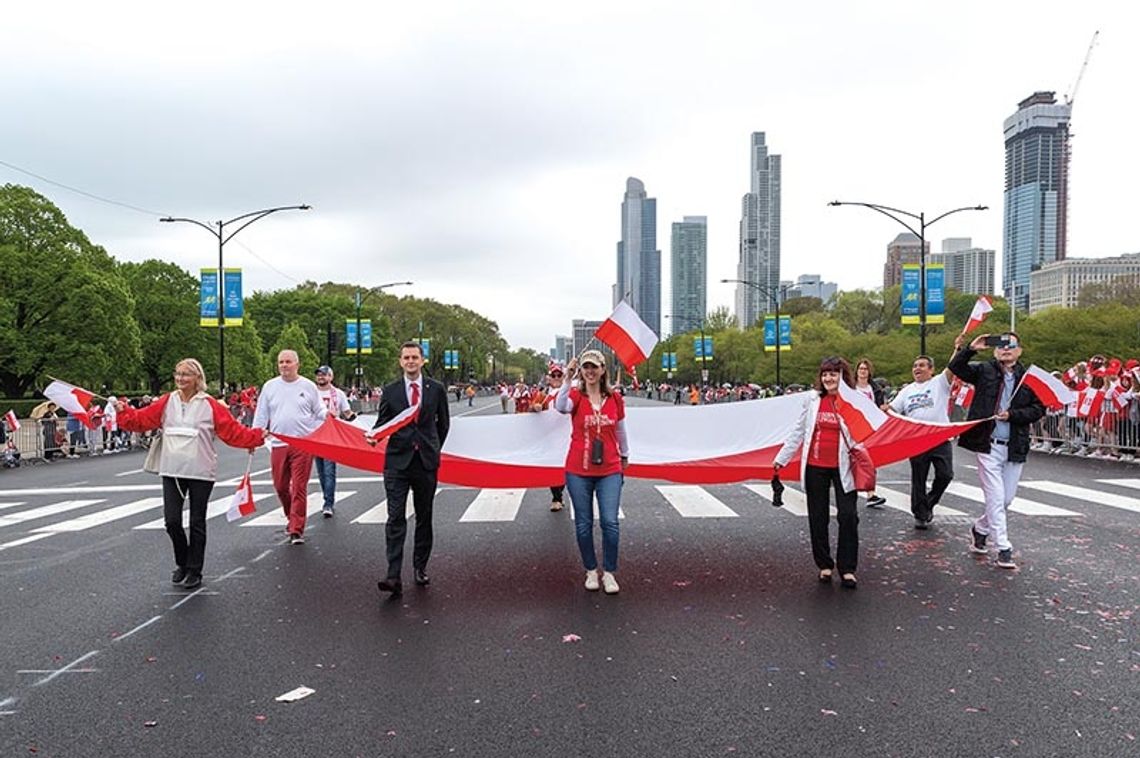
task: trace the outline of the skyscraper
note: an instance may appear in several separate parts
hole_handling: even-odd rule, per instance
[[[735,311],[740,327],[745,328],[752,326],[762,314],[773,308],[772,296],[777,296],[780,279],[780,228],[781,156],[769,154],[764,132],[755,132],[751,135],[750,154],[750,191],[743,196],[737,278],[765,286],[773,295],[767,295],[748,285],[737,284],[735,296]]]
[[[942,253],[929,256],[932,263],[942,263],[945,267],[945,286],[967,294],[992,295],[994,291],[995,261],[995,250],[974,247],[970,238],[947,238],[942,241]]]
[[[920,264],[920,241],[918,236],[909,232],[898,233],[894,240],[887,247],[887,258],[884,269],[883,285],[884,289],[902,284],[902,268],[904,264]],[[925,243],[925,254],[928,262],[932,262],[930,254],[930,242],[928,239]]]
[[[1070,104],[1057,104],[1054,92],[1036,92],[1018,104],[1018,110],[1004,121],[1005,155],[1005,181],[1003,231],[1003,287],[1006,298],[1016,296],[1016,306],[1028,308],[1030,272],[1039,266],[1066,258],[1067,230]]]
[[[697,328],[704,320],[707,310],[707,216],[684,216],[682,222],[672,223],[671,246],[671,308],[672,318],[671,333],[681,333]]]
[[[624,298],[651,330],[660,337],[661,330],[661,254],[656,245],[656,199],[647,197],[644,184],[631,176],[627,181],[621,216],[622,234],[621,241],[617,243],[617,275],[613,293],[613,306]]]

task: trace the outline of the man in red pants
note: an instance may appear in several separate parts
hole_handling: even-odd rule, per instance
[[[269,432],[301,437],[311,434],[322,422],[326,414],[325,404],[321,402],[318,389],[314,382],[299,375],[299,361],[296,351],[286,349],[280,352],[277,359],[279,375],[265,383],[259,397],[253,426],[263,428]],[[271,449],[271,463],[274,486],[288,521],[287,529],[292,545],[304,544],[304,533],[307,511],[307,485],[312,469],[312,455],[289,446],[273,437],[270,441]]]

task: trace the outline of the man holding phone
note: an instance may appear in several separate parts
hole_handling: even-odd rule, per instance
[[[955,340],[955,353],[947,367],[960,379],[975,386],[975,395],[966,420],[983,420],[959,437],[959,446],[977,453],[977,469],[985,500],[985,513],[972,525],[970,551],[979,554],[987,554],[987,542],[991,536],[998,551],[996,566],[1014,570],[1013,547],[1008,537],[1006,511],[1015,496],[1022,469],[1029,450],[1029,426],[1044,415],[1045,408],[1035,394],[1021,382],[1026,369],[1019,361],[1023,348],[1015,331],[998,335],[981,335],[964,348],[965,335],[960,333]],[[970,362],[973,356],[986,346],[994,348],[993,359],[981,362]]]

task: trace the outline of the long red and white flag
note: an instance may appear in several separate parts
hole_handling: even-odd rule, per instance
[[[641,319],[628,303],[621,301],[607,320],[597,329],[595,336],[613,350],[618,359],[627,369],[631,369],[646,360],[658,342],[658,337]]]
[[[365,436],[377,442],[390,436],[400,429],[413,423],[417,420],[421,404],[417,403],[416,405],[411,406],[403,411],[381,426],[367,432]]]
[[[15,431],[19,429],[21,425],[14,410],[11,409],[5,414],[4,419],[12,431]]]
[[[993,310],[993,306],[989,297],[983,295],[978,298],[971,312],[969,319],[962,332],[963,334],[968,333],[982,324]]]
[[[43,391],[43,395],[67,412],[77,417],[89,428],[96,428],[90,417],[89,409],[95,394],[82,388],[54,379]]]
[[[1099,416],[1104,397],[1104,391],[1097,389],[1089,388],[1079,393],[1079,400],[1077,406],[1077,416],[1080,418],[1095,418]]]
[[[1048,372],[1035,365],[1031,365],[1026,371],[1023,380],[1024,384],[1031,389],[1047,408],[1058,409],[1077,401],[1077,394],[1068,388],[1060,379],[1053,376]]]
[[[249,470],[247,470],[237,487],[237,489],[231,499],[226,515],[227,521],[232,522],[256,512]]]
[[[839,383],[839,395],[836,401],[836,409],[846,425],[854,440],[858,443],[862,442],[868,438],[888,420],[887,414],[874,404],[873,400],[857,390],[850,387],[841,379]]]

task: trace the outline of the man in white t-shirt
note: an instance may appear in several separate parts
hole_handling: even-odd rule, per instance
[[[935,376],[933,360],[929,356],[919,355],[911,366],[914,382],[903,387],[889,404],[889,409],[903,416],[927,422],[949,423],[948,411],[951,391],[951,374],[948,369]],[[952,444],[949,440],[928,451],[910,458],[911,472],[911,507],[916,529],[927,530],[933,519],[933,509],[953,478]],[[927,479],[932,464],[934,469],[934,480],[928,492]]]
[[[332,384],[333,370],[328,365],[322,365],[316,369],[315,380],[319,396],[328,414],[351,421],[356,415],[352,410],[346,394]],[[314,457],[317,472],[323,495],[323,516],[330,519],[335,513],[336,462],[319,457]]]
[[[272,433],[280,433],[297,437],[307,436],[318,428],[326,416],[326,410],[313,381],[299,375],[299,361],[296,351],[286,349],[280,352],[277,358],[279,376],[266,382],[259,396],[253,426],[263,428]],[[307,512],[307,484],[312,468],[312,454],[295,449],[277,438],[270,438],[271,464],[274,487],[288,521],[287,529],[292,545],[302,545]]]

